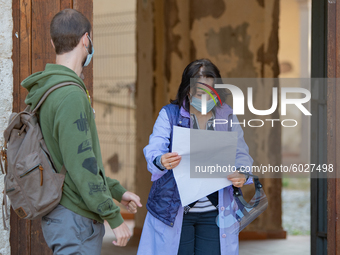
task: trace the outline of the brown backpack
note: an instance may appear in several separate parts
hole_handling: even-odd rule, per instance
[[[1,151],[1,157],[3,162],[0,161],[2,173],[6,173],[4,181],[5,185],[2,208],[4,229],[7,229],[5,222],[4,211],[6,215],[6,219],[8,219],[6,194],[9,198],[13,209],[20,218],[33,220],[42,217],[54,209],[59,204],[62,194],[62,189],[66,171],[64,165],[59,173],[57,172],[45,143],[36,114],[37,111],[50,93],[59,88],[64,86],[75,85],[79,87],[86,93],[84,89],[79,84],[70,82],[66,82],[54,86],[47,91],[40,100],[36,107],[31,111],[29,106],[23,111],[19,113],[12,113],[8,126],[4,132],[4,145]]]

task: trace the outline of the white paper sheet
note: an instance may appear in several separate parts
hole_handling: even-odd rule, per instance
[[[216,165],[217,163],[221,166],[221,164],[234,166],[236,156],[237,136],[237,132],[229,132],[205,130],[198,130],[173,126],[173,134],[172,151],[177,153],[182,156],[181,162],[177,167],[173,169],[174,176],[177,184],[182,205],[185,206],[231,184],[231,182],[226,178],[229,173],[225,173],[225,178],[190,178],[190,164],[194,164],[195,166],[208,165]],[[190,157],[195,158],[195,160],[190,161]],[[194,139],[190,143],[190,138]],[[214,177],[212,173],[209,177]],[[198,136],[202,139],[197,139]]]

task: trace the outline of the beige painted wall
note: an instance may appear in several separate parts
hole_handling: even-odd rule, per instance
[[[280,2],[280,27],[279,31],[280,45],[278,57],[281,69],[280,78],[305,78],[310,77],[309,73],[310,61],[310,19],[310,0],[285,0]],[[302,115],[301,111],[297,110],[296,107],[288,107],[287,114],[284,118],[289,119],[294,119],[298,121],[298,126],[294,128],[282,128],[282,150],[283,156],[287,162],[302,163],[309,163],[310,131],[309,133],[310,123],[310,119]],[[298,86],[296,82],[285,82],[280,83],[281,86]],[[299,97],[299,94],[291,94],[290,97]],[[308,108],[308,103],[304,105]]]
[[[93,100],[96,113],[96,121],[106,175],[114,179],[119,180],[124,187],[132,191],[134,190],[136,125],[134,91],[136,75],[136,18],[135,14],[136,8],[136,0],[93,0],[94,16],[94,28],[93,32],[95,53],[93,58],[94,62],[93,74],[94,78],[94,91]]]
[[[116,12],[122,12],[134,10],[136,7],[136,1],[134,0],[93,0],[93,9],[94,15],[100,14],[104,14]]]
[[[300,77],[300,13],[298,0],[281,0],[280,3],[280,27],[279,31],[280,45],[278,57],[280,64],[287,62],[291,64],[292,68],[289,72],[280,73],[280,78],[296,78]]]

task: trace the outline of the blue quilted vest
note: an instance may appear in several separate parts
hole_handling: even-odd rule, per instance
[[[176,182],[173,175],[173,171],[169,171],[157,180],[153,182],[153,184],[151,188],[146,206],[148,210],[153,216],[161,221],[167,225],[173,226],[174,222],[176,216],[181,203]],[[186,118],[180,115],[180,109],[178,105],[173,104],[169,104],[163,107],[166,111],[168,116],[171,127],[173,127],[173,125],[190,128],[190,118]],[[172,129],[171,129],[169,151],[172,152]]]

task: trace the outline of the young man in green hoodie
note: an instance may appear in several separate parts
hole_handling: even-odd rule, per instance
[[[78,86],[70,85],[55,90],[46,100],[40,109],[39,118],[42,131],[46,143],[56,168],[59,173],[63,165],[67,170],[65,178],[62,198],[59,205],[42,219],[42,229],[46,242],[55,254],[87,254],[91,255],[100,254],[104,231],[103,221],[106,220],[112,228],[117,240],[112,243],[118,246],[125,246],[131,235],[130,231],[124,222],[118,206],[114,203],[112,197],[127,207],[129,211],[136,213],[137,206],[141,207],[140,198],[135,194],[125,190],[118,182],[105,176],[102,160],[98,136],[94,119],[94,114],[88,97]],[[29,93],[25,101],[33,109],[47,90],[52,87],[63,82],[74,82],[80,85],[87,91],[85,85],[81,79],[83,67],[88,65],[94,52],[91,37],[91,25],[87,18],[78,11],[71,9],[66,9],[55,15],[50,25],[51,41],[56,53],[56,64],[47,64],[45,70],[31,75],[22,82],[22,86],[26,88]]]

